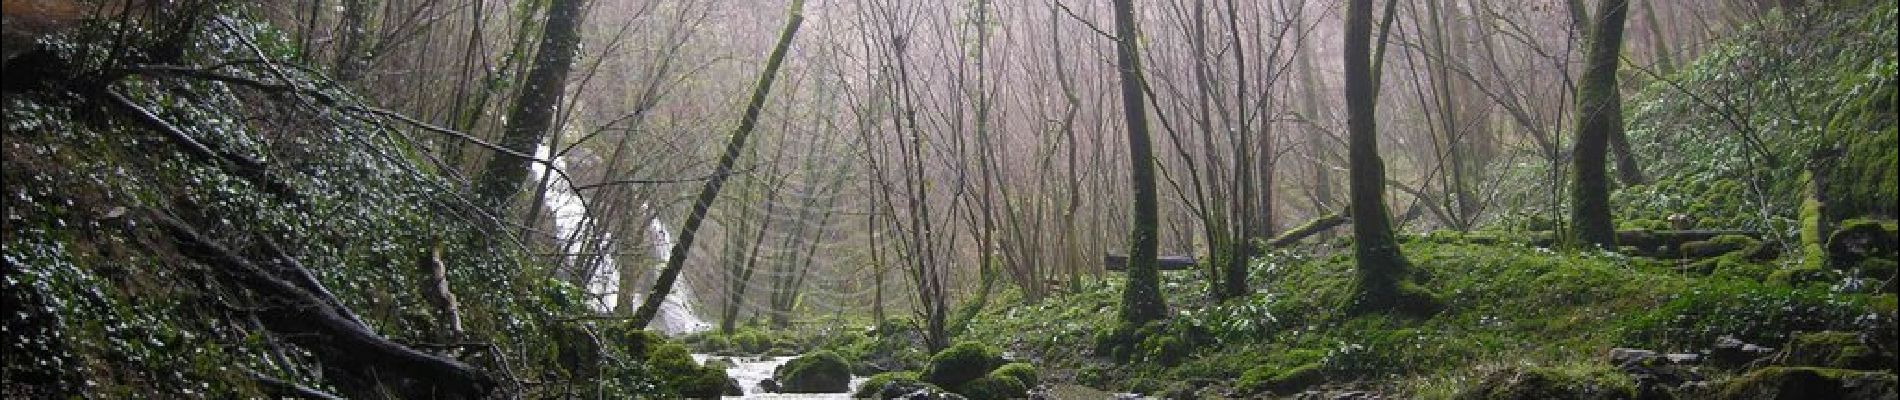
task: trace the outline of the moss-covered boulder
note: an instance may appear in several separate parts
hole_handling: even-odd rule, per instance
[[[896,371],[877,374],[869,377],[851,397],[861,399],[888,399],[901,398],[918,392],[933,393],[943,392],[941,388],[926,382],[922,381],[918,373],[909,371]]]
[[[1900,227],[1895,222],[1864,219],[1851,219],[1841,223],[1839,228],[1829,235],[1826,248],[1831,266],[1844,269],[1858,267],[1864,260],[1875,259],[1893,260],[1900,249]],[[1873,277],[1877,279],[1891,279],[1891,275],[1883,277]]]
[[[1537,367],[1504,369],[1490,374],[1478,383],[1456,396],[1460,400],[1600,400],[1637,398],[1637,388],[1630,377],[1612,369],[1604,368],[1588,368],[1580,369]]]
[[[1726,381],[1720,385],[1716,398],[1741,400],[1774,399],[1894,399],[1900,392],[1896,385],[1895,375],[1889,372],[1867,372],[1815,367],[1768,367]]]
[[[1263,365],[1246,370],[1235,383],[1241,390],[1252,393],[1290,394],[1299,392],[1323,382],[1325,378],[1320,364],[1315,362],[1288,367],[1283,367],[1276,365]]]
[[[971,400],[994,400],[1023,398],[1027,396],[1028,387],[1014,377],[992,374],[968,381],[957,388],[957,393]]]
[[[996,375],[1012,377],[1023,383],[1027,387],[1033,388],[1041,384],[1037,369],[1031,364],[1023,362],[1013,362],[1004,365],[991,372],[990,375]]]
[[[1827,331],[1801,334],[1795,336],[1777,359],[1777,364],[1785,366],[1801,366],[1867,370],[1890,369],[1894,367],[1894,358],[1892,354],[1882,354],[1862,341],[1858,332]]]
[[[773,376],[779,386],[779,393],[843,393],[848,391],[851,376],[849,367],[842,357],[830,351],[819,351],[793,359],[775,369]]]
[[[1682,244],[1680,249],[1683,257],[1694,259],[1713,257],[1744,250],[1752,252],[1759,248],[1761,244],[1760,240],[1741,235],[1721,235],[1702,241],[1693,241]]]
[[[973,342],[962,342],[933,355],[927,370],[922,374],[924,381],[943,387],[950,388],[960,387],[965,383],[987,375],[990,371],[1003,364],[999,350],[985,344]]]

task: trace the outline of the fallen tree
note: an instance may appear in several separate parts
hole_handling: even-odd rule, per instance
[[[296,270],[298,276],[309,276],[300,265],[278,262],[275,273],[223,246],[182,220],[162,212],[148,211],[145,219],[155,224],[171,237],[181,254],[195,261],[209,265],[223,278],[260,296],[256,317],[275,335],[312,351],[334,375],[328,378],[351,397],[371,397],[470,399],[487,397],[496,387],[496,381],[483,371],[458,361],[421,352],[382,337],[352,318],[352,314],[318,285],[315,291],[306,287],[318,283],[283,276],[283,270]]]

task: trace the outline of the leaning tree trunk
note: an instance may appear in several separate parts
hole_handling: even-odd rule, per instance
[[[793,0],[788,21],[767,61],[738,126],[719,159],[714,171],[697,196],[692,209],[681,230],[678,241],[671,249],[667,263],[641,307],[635,313],[632,320],[633,326],[644,327],[650,323],[677,280],[692,246],[697,231],[703,223],[711,204],[717,197],[748,137],[755,128],[772,84],[802,20],[802,10],[803,0]]]
[[[1430,306],[1429,298],[1420,298],[1411,280],[1411,266],[1401,253],[1394,235],[1384,198],[1385,180],[1383,162],[1378,152],[1375,108],[1377,99],[1376,80],[1371,63],[1371,0],[1351,0],[1348,8],[1344,48],[1345,86],[1348,120],[1349,201],[1354,237],[1354,251],[1357,269],[1355,302],[1349,308],[1351,312],[1422,311]]]
[[[525,79],[525,84],[508,115],[501,142],[502,146],[521,154],[532,154],[554,123],[555,107],[563,97],[566,81],[579,45],[579,32],[584,16],[582,0],[555,0],[549,9],[544,34],[535,57],[535,62]],[[527,175],[529,160],[496,156],[487,163],[475,189],[480,201],[498,216],[505,216]]]
[[[1616,73],[1628,0],[1604,0],[1598,10],[1596,23],[1591,25],[1586,53],[1586,67],[1581,76],[1578,100],[1577,139],[1573,147],[1572,218],[1571,238],[1575,245],[1614,249],[1616,244],[1608,197],[1609,185],[1606,170],[1606,150],[1612,137],[1620,134],[1623,129]]]
[[[1114,5],[1121,96],[1129,141],[1132,187],[1135,193],[1128,266],[1128,282],[1123,294],[1120,315],[1121,322],[1134,326],[1163,318],[1166,312],[1165,300],[1159,292],[1156,265],[1158,253],[1158,206],[1153,155],[1141,83],[1141,70],[1132,0],[1115,0]]]

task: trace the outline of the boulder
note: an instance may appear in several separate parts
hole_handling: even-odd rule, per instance
[[[1798,334],[1792,339],[1785,350],[1776,356],[1775,364],[1785,366],[1805,366],[1865,370],[1889,369],[1895,365],[1893,354],[1882,354],[1862,341],[1859,334],[1853,332],[1831,331]]]
[[[775,369],[773,377],[778,385],[780,393],[843,393],[849,391],[849,382],[851,377],[849,365],[838,355],[829,351],[820,351],[793,359]]]
[[[1892,399],[1900,395],[1894,374],[1887,372],[1868,372],[1816,367],[1770,367],[1757,370],[1730,380],[1721,385],[1716,398],[1745,400],[1762,399],[1838,399],[1857,400]]]
[[[1708,365],[1724,368],[1741,368],[1749,363],[1772,354],[1776,349],[1747,343],[1728,335],[1721,335],[1708,352]]]
[[[997,349],[980,343],[963,342],[946,349],[931,357],[930,364],[922,375],[924,381],[946,388],[957,388],[968,382],[986,376],[990,371],[1004,363]]]

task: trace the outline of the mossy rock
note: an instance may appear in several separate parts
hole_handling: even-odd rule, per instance
[[[1895,375],[1889,372],[1866,372],[1827,368],[1807,367],[1770,367],[1754,371],[1722,383],[1716,398],[1742,400],[1771,399],[1891,399],[1900,394],[1896,384]]]
[[[724,369],[714,368],[701,368],[697,373],[679,381],[677,385],[681,397],[692,398],[717,398],[723,396],[740,396],[744,393],[735,380],[730,377]]]
[[[1000,352],[993,347],[978,342],[962,342],[942,351],[932,357],[928,369],[922,374],[925,381],[942,387],[951,388],[961,387],[965,383],[987,375],[990,371],[1003,364]]]
[[[1768,278],[1768,282],[1781,284],[1789,286],[1801,286],[1814,283],[1831,281],[1835,272],[1817,267],[1812,267],[1804,265],[1790,267],[1777,270],[1771,273]]]
[[[1031,364],[1023,362],[1013,362],[1004,365],[991,372],[990,375],[995,376],[1006,376],[1014,378],[1023,383],[1025,386],[1033,388],[1041,384],[1039,377],[1038,370]]]
[[[971,400],[992,400],[1026,398],[1028,387],[1023,383],[1012,377],[992,374],[987,376],[977,378],[964,383],[957,388],[956,393],[961,395]]]
[[[1900,230],[1894,222],[1863,219],[1853,219],[1842,222],[1839,228],[1829,235],[1826,247],[1831,265],[1837,268],[1846,268],[1857,266],[1863,260],[1875,258],[1893,259],[1900,258],[1895,252],[1900,251]]]
[[[842,357],[830,351],[820,351],[793,359],[778,367],[774,372],[773,377],[780,387],[779,392],[784,393],[843,393],[848,391],[851,376],[849,367]]]
[[[1236,383],[1242,391],[1257,393],[1288,394],[1297,393],[1324,381],[1325,377],[1320,363],[1314,362],[1287,368],[1271,365],[1257,367],[1247,370]]]
[[[1488,375],[1476,385],[1468,388],[1455,397],[1462,400],[1583,400],[1637,399],[1637,390],[1633,381],[1626,375],[1608,368],[1580,370],[1539,367],[1504,369]]]
[[[869,377],[851,397],[861,399],[889,399],[898,398],[921,391],[934,393],[943,391],[942,389],[929,383],[922,381],[918,373],[909,371],[897,371],[877,374]]]
[[[1881,354],[1860,340],[1860,335],[1853,332],[1831,331],[1797,334],[1777,360],[1780,366],[1819,367],[1864,370],[1891,369],[1894,365],[1893,354]]]

